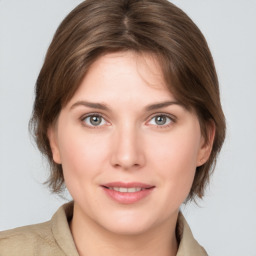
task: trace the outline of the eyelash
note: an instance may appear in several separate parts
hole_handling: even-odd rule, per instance
[[[102,127],[101,125],[98,126],[88,125],[85,123],[85,119],[89,117],[99,117],[106,121],[108,124],[108,122],[104,115],[103,115],[99,113],[95,112],[96,113],[91,113],[83,116],[81,117],[81,121],[83,125],[84,126],[88,128],[94,129],[98,129]]]
[[[170,119],[170,123],[166,125],[153,125],[151,126],[156,126],[156,128],[160,128],[161,129],[170,127],[173,123],[176,123],[177,119],[175,116],[165,113],[155,113],[149,117],[149,121],[147,121],[147,123],[154,119],[154,118],[159,117],[165,117],[169,119]],[[89,125],[86,124],[85,121],[86,118],[94,117],[98,117],[102,118],[105,122],[109,123],[105,117],[105,116],[100,113],[94,112],[96,113],[92,113],[82,116],[81,119],[80,119],[83,125],[84,126],[91,129],[98,129],[102,127],[102,125],[97,126]]]
[[[153,113],[155,114],[151,115],[148,122],[149,122],[155,118],[160,117],[164,117],[170,119],[170,123],[169,124],[161,125],[154,125],[152,126],[156,126],[156,128],[165,129],[163,128],[168,128],[174,124],[177,120],[178,119],[174,116],[166,113]]]

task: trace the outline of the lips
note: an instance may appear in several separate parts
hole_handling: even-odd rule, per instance
[[[116,182],[111,182],[113,183],[108,183],[101,186],[106,194],[112,199],[117,202],[123,204],[130,204],[135,203],[141,200],[151,194],[151,193],[155,187],[151,185],[142,183],[134,182],[130,183]]]
[[[108,187],[108,189],[114,190],[119,192],[126,193],[132,193],[137,192],[142,190],[146,190],[144,188],[138,187],[124,188],[126,187]]]

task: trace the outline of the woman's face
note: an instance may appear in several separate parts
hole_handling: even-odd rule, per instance
[[[85,220],[89,219],[105,229],[119,234],[137,234],[165,224],[174,220],[177,216],[179,207],[186,198],[190,190],[197,166],[202,164],[202,159],[206,159],[209,152],[200,131],[199,121],[195,114],[186,110],[166,88],[158,62],[151,55],[139,55],[129,52],[108,54],[99,58],[92,66],[84,78],[78,90],[70,101],[61,111],[55,126],[49,129],[48,133],[55,162],[62,164],[66,186],[74,199],[76,212]]]

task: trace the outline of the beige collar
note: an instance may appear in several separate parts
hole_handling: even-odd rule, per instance
[[[176,256],[207,256],[207,254],[203,247],[200,246],[198,242],[194,239],[193,235],[189,226],[181,212],[180,211],[178,218],[178,231],[180,238],[180,242],[177,254]]]
[[[73,201],[60,207],[58,211],[54,215],[51,220],[52,226],[51,225],[52,231],[57,243],[66,255],[79,256],[68,224],[72,217],[73,211]],[[177,254],[176,256],[207,256],[206,252],[198,243],[194,238],[190,229],[185,219],[181,213],[179,213],[178,220],[178,233],[180,238],[180,242]]]

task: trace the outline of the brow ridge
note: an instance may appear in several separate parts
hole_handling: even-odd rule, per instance
[[[70,109],[72,109],[78,106],[83,106],[98,109],[108,111],[110,111],[110,109],[106,104],[102,103],[92,102],[85,101],[81,100],[83,101],[78,101],[72,105]],[[177,101],[163,101],[165,102],[154,103],[156,104],[151,104],[145,107],[145,111],[149,112],[150,111],[166,107],[172,105],[179,105],[183,106],[182,104]]]
[[[109,107],[105,104],[101,103],[97,103],[85,101],[79,101],[75,103],[71,106],[70,110],[71,109],[72,109],[78,106],[82,106],[80,105],[92,108],[99,109],[107,111],[110,110]]]

